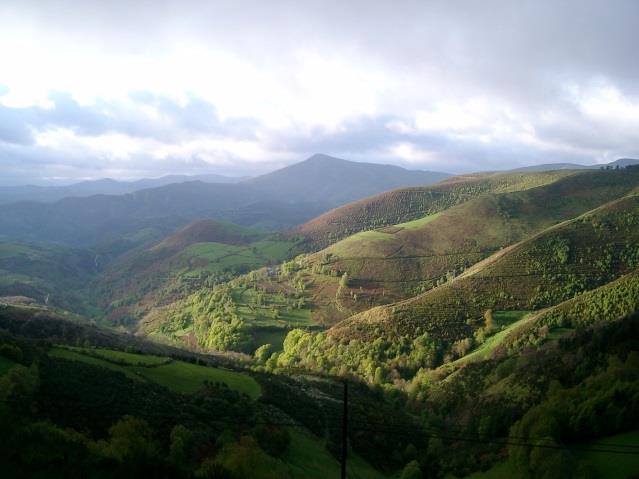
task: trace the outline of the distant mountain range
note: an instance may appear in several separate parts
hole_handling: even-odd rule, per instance
[[[323,155],[316,155],[300,163],[251,179],[235,183],[206,183],[202,181],[179,182],[120,195],[94,195],[81,198],[67,197],[52,203],[25,201],[4,205],[0,210],[0,238],[51,241],[75,245],[89,245],[150,228],[174,229],[196,219],[211,218],[228,221],[241,225],[273,230],[294,226],[330,209],[358,199],[401,187],[431,184],[450,176],[446,173],[408,170],[394,166],[352,162]]]
[[[570,163],[558,163],[534,165],[518,168],[511,171],[529,171],[529,172],[558,170],[571,169],[598,169],[607,167],[616,168],[616,167],[623,168],[631,166],[639,165],[639,159],[623,158],[605,164],[585,165]]]
[[[107,178],[89,181],[85,181],[63,186],[42,186],[34,185],[0,186],[0,204],[25,201],[53,202],[68,197],[85,197],[99,194],[116,195],[125,194],[144,189],[160,187],[170,184],[191,181],[200,181],[208,183],[235,183],[247,179],[247,177],[230,177],[214,174],[188,176],[184,175],[169,175],[158,178],[150,178],[133,181],[120,181]]]

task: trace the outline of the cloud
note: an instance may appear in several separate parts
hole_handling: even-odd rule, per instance
[[[103,2],[96,0],[50,2],[28,1],[0,4],[0,55],[3,59],[3,85],[0,89],[0,140],[6,148],[22,151],[25,164],[38,155],[64,166],[66,157],[84,157],[85,169],[68,159],[66,175],[113,172],[128,176],[181,171],[198,167],[252,174],[320,152],[361,160],[381,161],[426,168],[457,171],[505,168],[534,162],[567,161],[594,162],[639,154],[639,62],[634,61],[639,23],[639,2],[620,0],[612,4],[596,0],[451,2],[401,0],[397,2],[260,0]]]

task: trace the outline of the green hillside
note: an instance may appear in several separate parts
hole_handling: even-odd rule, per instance
[[[54,348],[49,354],[54,357],[84,362],[90,364],[121,372],[130,378],[136,380],[153,382],[179,393],[195,393],[204,386],[205,381],[212,383],[220,382],[226,385],[232,390],[245,394],[252,399],[257,399],[260,394],[260,387],[251,377],[233,371],[187,363],[182,361],[174,361],[169,358],[128,353],[113,350],[101,349],[67,348]]]
[[[93,295],[105,312],[110,323],[128,325],[134,323],[153,306],[169,303],[205,286],[209,287],[220,281],[228,280],[234,276],[268,264],[276,264],[293,256],[296,250],[296,242],[276,239],[261,231],[210,220],[195,222],[146,250],[131,252],[119,260],[102,275],[96,283]]]
[[[348,204],[323,214],[289,232],[289,236],[300,237],[306,242],[307,251],[315,251],[356,233],[415,220],[435,213],[487,193],[496,193],[520,191],[551,183],[561,178],[580,173],[576,171],[554,171],[535,173],[485,173],[453,177],[431,186],[415,188],[406,188],[384,193]]]
[[[539,310],[580,296],[635,270],[639,265],[639,227],[639,197],[634,195],[607,204],[580,217],[550,228],[536,236],[495,254],[456,278],[432,290],[405,301],[386,306],[376,307],[347,319],[330,328],[326,334],[300,331],[291,332],[285,342],[284,353],[277,358],[280,366],[301,366],[316,370],[328,370],[334,373],[352,371],[371,382],[384,383],[399,379],[411,379],[421,368],[434,368],[440,364],[461,358],[475,350],[480,355],[490,352],[510,336],[509,330],[527,321],[520,312]],[[593,314],[605,316],[613,314],[612,299],[599,297],[605,294],[605,288],[595,295]],[[554,326],[544,328],[549,337],[555,337],[571,324],[557,319]],[[613,283],[611,288],[624,298],[633,298],[624,284],[633,284],[631,274],[619,288]],[[619,303],[619,316],[633,311],[634,304]],[[586,321],[587,315],[581,310],[577,313]]]
[[[355,234],[318,253],[313,260],[338,271],[348,273],[351,282],[356,286],[383,288],[398,297],[408,297],[433,287],[446,280],[447,275],[456,274],[502,248],[517,242],[558,222],[570,219],[630,192],[639,185],[639,173],[629,172],[618,173],[597,171],[570,175],[543,186],[510,193],[488,194],[418,220]]]
[[[383,333],[385,337],[409,336],[413,338],[425,332],[449,344],[470,336],[474,330],[483,325],[483,315],[486,310],[533,310],[554,305],[583,292],[600,286],[637,267],[639,259],[637,247],[639,240],[639,196],[630,196],[601,207],[590,213],[548,229],[536,236],[495,254],[448,283],[409,300],[390,306],[376,308],[348,319],[333,328],[329,333],[338,338],[360,338],[371,340]]]

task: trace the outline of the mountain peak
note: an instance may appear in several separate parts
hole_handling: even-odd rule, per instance
[[[300,163],[312,163],[323,162],[321,163],[330,162],[349,162],[345,160],[320,153],[316,153]]]

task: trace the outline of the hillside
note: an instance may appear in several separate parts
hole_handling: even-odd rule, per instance
[[[92,296],[104,312],[110,324],[131,324],[153,307],[169,303],[205,286],[210,286],[218,282],[259,267],[284,261],[296,253],[296,242],[276,239],[262,231],[211,220],[201,220],[187,226],[156,244],[144,249],[136,249],[120,258],[106,269],[92,286]]]
[[[562,177],[549,184],[510,193],[488,193],[437,213],[409,222],[358,233],[338,242],[311,257],[310,262],[317,262],[342,274],[346,272],[353,287],[382,288],[397,297],[405,297],[431,288],[446,279],[446,275],[457,274],[477,262],[504,247],[510,245],[563,220],[572,218],[630,192],[639,185],[639,170],[585,172]]]
[[[370,342],[380,337],[389,339],[403,337],[414,338],[424,333],[448,350],[456,342],[472,337],[472,333],[484,325],[484,311],[533,310],[553,305],[613,280],[637,267],[638,253],[636,246],[639,240],[639,197],[632,195],[605,205],[580,217],[550,228],[535,236],[495,254],[446,284],[408,300],[388,306],[379,307],[352,317],[333,327],[328,334],[336,338],[346,339],[359,338]]]
[[[399,189],[361,200],[330,211],[288,232],[289,236],[302,238],[308,244],[307,250],[316,251],[350,235],[360,232],[398,224],[428,216],[487,193],[498,193],[524,190],[551,183],[561,178],[575,174],[575,170],[537,173],[484,173],[453,177],[428,187]]]
[[[511,171],[526,171],[530,172],[537,171],[547,171],[569,169],[589,169],[624,168],[631,166],[639,165],[639,159],[621,158],[611,162],[603,164],[586,165],[570,163],[559,163],[539,164],[517,168]]]
[[[31,455],[32,450],[40,450],[39,438],[45,441],[46,447],[73,448],[73,456],[64,458],[65,471],[72,469],[94,476],[94,472],[121,477],[135,477],[160,472],[169,477],[195,477],[192,471],[215,471],[215,475],[235,471],[252,478],[324,478],[326,473],[339,471],[338,454],[333,446],[340,439],[332,423],[341,406],[342,384],[327,378],[287,377],[253,372],[228,360],[190,353],[148,343],[138,338],[115,334],[26,310],[0,308],[0,365],[7,368],[0,371],[0,419],[20,418],[20,421],[2,422],[3,432],[12,438],[0,451],[0,458],[13,457],[9,471],[28,471],[31,476],[44,477],[50,456]],[[409,445],[423,447],[425,439],[421,433],[396,441],[394,458],[381,454],[386,448],[385,437],[368,435],[349,430],[349,476],[360,478],[385,478],[402,466],[407,459],[403,452]],[[410,428],[414,420],[405,412],[393,411],[393,405],[363,385],[352,383],[350,387],[350,414],[357,423],[385,420],[389,428]],[[142,447],[141,456],[121,456],[119,451],[130,450],[126,438],[134,439],[134,444]],[[37,440],[25,432],[36,430]],[[38,388],[31,388],[32,381],[37,382]],[[255,468],[257,475],[245,471]]]
[[[15,242],[0,242],[0,297],[21,296],[39,303],[45,303],[61,308],[87,312],[91,310],[87,300],[79,290],[96,275],[100,267],[93,252],[60,246]]]
[[[78,182],[70,185],[58,186],[21,185],[15,186],[0,186],[0,204],[12,203],[22,201],[53,202],[68,197],[84,197],[96,195],[121,195],[144,189],[159,187],[175,183],[181,183],[191,181],[200,181],[208,183],[236,183],[246,178],[236,178],[213,174],[192,176],[182,175],[169,175],[158,178],[150,178],[132,181],[119,181],[111,179],[104,179]]]
[[[634,190],[639,183],[639,172],[619,171],[571,173],[543,186],[510,193],[486,194],[427,217],[380,230],[359,233],[315,254],[298,257],[277,267],[252,272],[216,286],[195,291],[192,296],[149,311],[140,321],[138,330],[155,338],[193,347],[250,351],[267,342],[281,350],[284,336],[293,328],[322,330],[352,316],[376,314],[375,306],[391,304],[442,284],[499,250],[562,221],[576,216]],[[369,328],[368,335],[372,337],[380,333],[377,328]],[[410,337],[418,336],[425,331],[416,330],[408,333]],[[466,314],[463,304],[456,309]],[[477,313],[479,319],[487,307]]]
[[[174,230],[194,220],[208,218],[271,230],[293,227],[329,209],[354,200],[403,185],[425,184],[440,179],[446,175],[421,172],[410,172],[401,168],[351,162],[318,155],[305,161],[253,179],[234,184],[213,184],[196,181],[177,183],[155,188],[144,189],[123,195],[96,195],[83,198],[67,198],[48,204],[32,202],[21,202],[3,206],[0,210],[0,238],[47,241],[86,246],[148,227],[161,227]]]

